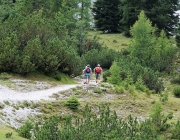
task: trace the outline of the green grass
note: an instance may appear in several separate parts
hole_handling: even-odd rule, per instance
[[[2,125],[0,125],[0,140],[28,140],[17,135],[19,134],[13,129]],[[6,138],[6,136],[4,136],[8,133],[11,133],[12,131],[12,135],[11,138]]]
[[[45,81],[50,82],[56,84],[73,84],[74,82],[74,80],[68,76],[62,73],[60,73],[57,75],[61,77],[61,79],[59,80],[57,80],[54,75],[47,76],[43,74],[38,72],[33,72],[35,73],[31,73],[24,76],[23,77],[19,75],[14,75],[13,73],[13,77],[22,79],[22,78],[27,80],[38,81]]]
[[[101,32],[94,31],[90,31],[89,33],[89,37],[93,38],[95,35],[99,38],[99,42],[103,44],[103,45],[108,47],[109,48],[116,50],[117,50],[117,51],[127,47],[130,43],[130,38],[125,37],[123,34],[108,34],[104,33],[104,34]]]
[[[53,86],[55,86],[61,84],[76,84],[76,82],[70,77],[69,76],[62,73],[59,73],[58,76],[53,76],[55,75],[48,76],[42,74],[42,73],[34,72],[36,73],[31,73],[27,75],[23,76],[22,75],[14,74],[9,73],[8,76],[10,78],[5,79],[1,79],[0,82],[0,84],[8,87],[11,88],[15,89],[16,86],[15,83],[10,80],[11,79],[29,80],[30,80],[32,84],[36,82],[34,81],[41,81],[46,82]],[[57,78],[61,77],[60,78],[60,79]]]

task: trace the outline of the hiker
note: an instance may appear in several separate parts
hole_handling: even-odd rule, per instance
[[[98,65],[94,68],[94,71],[96,79],[96,83],[99,84],[100,80],[100,77],[102,73],[102,67],[101,69],[100,64],[96,64]]]
[[[83,71],[84,76],[85,80],[84,84],[89,84],[91,75],[92,73],[92,69],[91,69],[89,64],[88,64]]]
[[[86,75],[84,74],[87,74],[83,71],[87,68],[87,64],[85,67],[86,68],[82,70],[82,74],[84,75],[84,79],[86,80]]]

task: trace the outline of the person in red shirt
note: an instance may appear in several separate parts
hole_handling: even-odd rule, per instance
[[[98,85],[100,81],[100,77],[101,75],[103,70],[102,69],[100,66],[100,64],[96,64],[98,65],[94,68],[94,72],[96,77],[96,82]]]

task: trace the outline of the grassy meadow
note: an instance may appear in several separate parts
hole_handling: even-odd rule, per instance
[[[125,48],[129,45],[130,41],[130,38],[125,37],[123,34],[111,34],[103,33],[99,31],[91,31],[88,33],[90,38],[94,37],[96,35],[98,38],[100,43],[104,45],[105,46],[106,46],[111,49],[113,49],[117,51],[121,50],[121,49]]]

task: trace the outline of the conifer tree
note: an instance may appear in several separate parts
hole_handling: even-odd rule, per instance
[[[161,31],[160,36],[157,40],[157,38],[155,34],[156,28],[153,27],[151,22],[145,15],[143,10],[139,15],[138,20],[133,26],[131,29],[131,34],[133,38],[130,46],[131,52],[131,57],[134,58],[138,58],[139,61],[142,66],[151,68],[152,69],[155,71],[159,71],[160,72],[164,71],[169,72],[171,69],[172,64],[175,57],[175,48],[166,37],[166,35],[164,31]]]
[[[163,1],[155,0],[133,0],[122,0],[122,6],[120,6],[120,11],[121,9],[123,13],[123,17],[121,21],[119,22],[124,25],[122,27],[126,34],[126,35],[130,35],[129,32],[130,27],[133,26],[133,25],[137,19],[140,12],[142,10],[144,11],[146,15],[151,21],[153,26],[155,26],[156,25],[159,30],[159,33],[162,29],[167,33],[165,34],[169,34],[169,35],[173,33],[174,29],[177,25],[179,17],[174,13],[177,11],[179,3],[177,2],[180,0],[167,0]]]
[[[121,19],[121,15],[119,11],[118,7],[120,3],[120,1],[118,0],[97,0],[94,4],[92,10],[95,22],[95,28],[98,30],[103,31],[114,32],[118,32],[119,30],[119,20]]]

